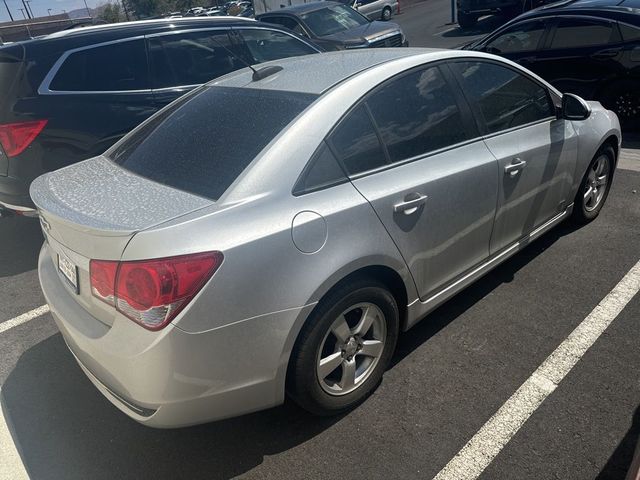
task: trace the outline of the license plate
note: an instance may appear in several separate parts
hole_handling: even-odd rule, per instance
[[[62,255],[58,254],[58,268],[59,270],[67,280],[73,288],[76,293],[78,293],[78,267]]]

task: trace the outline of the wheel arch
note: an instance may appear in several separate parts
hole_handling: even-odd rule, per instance
[[[400,320],[400,331],[405,331],[408,323],[408,303],[418,296],[411,276],[404,262],[400,263],[395,259],[374,257],[365,263],[361,260],[342,268],[320,285],[308,303],[306,307],[301,310],[291,331],[281,358],[280,366],[277,376],[278,394],[282,395],[282,401],[284,401],[285,388],[291,355],[300,336],[302,329],[307,323],[322,300],[338,288],[359,278],[369,278],[383,283],[393,295],[398,307]]]

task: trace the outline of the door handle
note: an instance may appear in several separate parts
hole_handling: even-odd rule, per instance
[[[607,59],[616,57],[620,52],[622,50],[618,49],[609,49],[605,50],[601,50],[592,54],[591,57],[595,59]]]
[[[519,158],[515,158],[511,164],[505,166],[504,169],[505,174],[509,174],[512,177],[516,176],[526,165],[527,162]]]
[[[538,58],[531,56],[529,57],[523,57],[519,59],[515,60],[520,64],[525,65],[533,63]]]
[[[403,212],[406,216],[415,213],[418,209],[419,206],[423,205],[428,197],[425,195],[415,193],[413,194],[409,194],[406,198],[410,195],[417,196],[417,197],[412,199],[406,200],[397,204],[393,206],[394,213],[398,213]]]

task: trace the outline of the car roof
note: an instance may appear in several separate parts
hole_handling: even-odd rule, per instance
[[[299,92],[319,95],[348,78],[372,67],[410,56],[430,54],[435,55],[444,51],[440,49],[411,48],[393,48],[365,49],[354,51],[340,51],[316,54],[299,57],[292,57],[254,66],[257,69],[276,65],[283,68],[279,71],[260,80],[254,81],[252,71],[248,69],[243,69],[214,80],[207,85],[216,86],[268,89]]]
[[[634,24],[640,24],[640,0],[565,0],[552,3],[527,12],[513,20],[511,23],[525,19],[551,15],[584,15],[597,16],[610,19],[627,21]]]
[[[310,12],[319,10],[328,6],[335,5],[344,5],[338,2],[328,1],[322,0],[324,1],[316,1],[283,8],[282,9],[274,10],[258,16],[257,17],[282,14],[302,14]]]
[[[257,27],[278,30],[287,30],[280,25],[269,25],[258,22],[253,19],[241,17],[186,17],[184,18],[168,18],[136,21],[94,26],[60,31],[55,33],[20,42],[28,51],[28,56],[38,58],[56,54],[62,51],[93,44],[104,43],[129,38],[181,30],[210,28]]]

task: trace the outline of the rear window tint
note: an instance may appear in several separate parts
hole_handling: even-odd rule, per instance
[[[52,91],[124,91],[149,89],[146,52],[143,40],[139,39],[90,48],[78,51],[69,55],[57,72],[50,86]]]
[[[216,201],[267,144],[286,126],[318,97],[312,94],[284,91],[223,87],[204,88],[175,102],[155,116],[146,124],[134,131],[107,153],[108,157],[126,169],[151,180]]]

